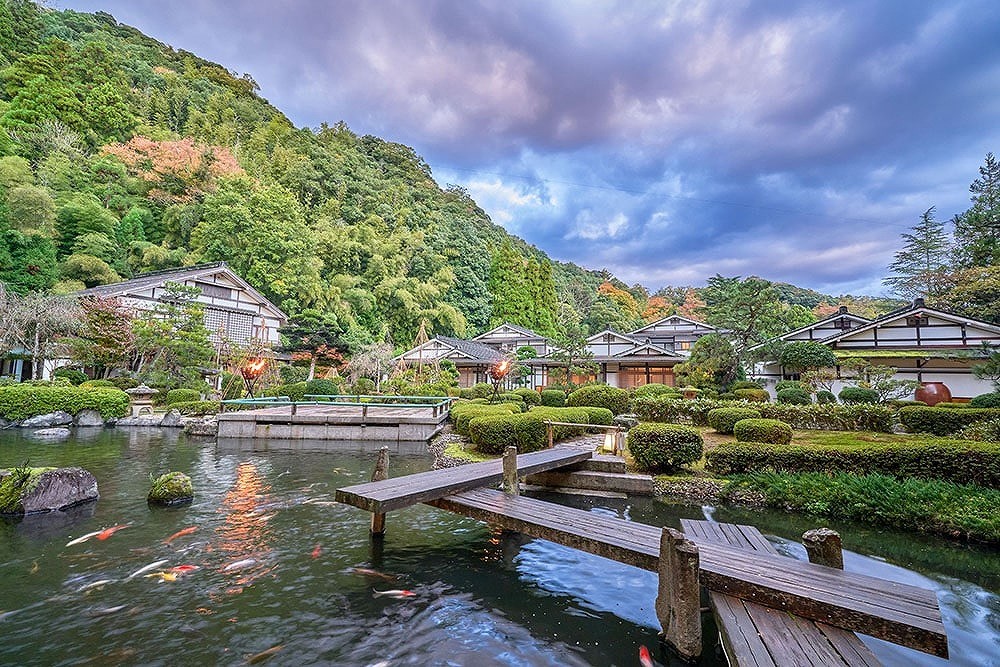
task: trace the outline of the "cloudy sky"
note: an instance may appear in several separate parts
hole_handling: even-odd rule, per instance
[[[987,152],[1000,152],[1000,1],[842,0],[838,2],[719,0],[624,1],[322,0],[61,0],[53,5],[85,11],[102,10],[160,40],[255,77],[262,94],[302,127],[343,120],[354,130],[410,145],[429,162],[439,183],[464,185],[496,222],[559,259],[611,270],[625,280],[649,286],[701,284],[711,275],[760,275],[831,293],[876,293],[901,234],[931,205],[944,220],[968,207],[968,188]]]

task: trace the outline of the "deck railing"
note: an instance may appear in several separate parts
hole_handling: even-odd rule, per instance
[[[308,400],[294,401],[286,396],[223,400],[220,404],[224,413],[228,407],[277,407],[290,406],[291,415],[296,415],[300,406],[327,406],[332,405],[361,408],[362,417],[367,417],[369,408],[431,409],[432,415],[437,417],[447,412],[453,399],[448,397],[359,395],[322,395],[308,394],[303,397]]]

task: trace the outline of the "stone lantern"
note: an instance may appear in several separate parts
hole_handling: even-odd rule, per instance
[[[143,383],[136,387],[124,391],[130,395],[131,401],[131,417],[138,417],[144,413],[152,415],[153,411],[152,396],[160,392],[156,389],[152,388]]]

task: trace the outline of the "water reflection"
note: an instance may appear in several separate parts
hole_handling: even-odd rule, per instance
[[[224,573],[233,573],[232,585],[226,590],[226,594],[237,594],[256,580],[273,571],[276,566],[269,558],[272,552],[269,522],[274,516],[275,506],[268,502],[271,488],[254,463],[244,462],[237,465],[235,481],[223,497],[219,511],[224,517],[223,523],[215,530],[220,539],[213,548],[220,552],[226,562],[219,570]]]

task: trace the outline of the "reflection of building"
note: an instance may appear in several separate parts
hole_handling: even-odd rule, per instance
[[[204,306],[205,325],[213,342],[218,345],[226,341],[241,345],[256,340],[273,345],[280,343],[277,329],[286,322],[287,316],[276,306],[239,276],[224,261],[187,267],[168,269],[141,274],[132,279],[117,283],[95,287],[76,293],[81,297],[94,295],[104,297],[119,297],[127,304],[138,309],[149,309],[170,297],[167,283],[179,284],[199,290],[196,300]]]
[[[992,383],[973,376],[972,367],[983,362],[987,355],[985,346],[1000,347],[1000,326],[927,307],[921,298],[911,304],[873,320],[850,314],[845,307],[827,318],[779,337],[787,341],[812,340],[831,347],[838,359],[862,358],[872,363],[898,368],[895,379],[945,383],[954,398],[965,399],[993,391]],[[763,380],[770,391],[779,379],[791,377],[776,360],[755,365],[754,376]],[[833,388],[837,394],[845,383],[838,381]]]
[[[615,386],[627,388],[652,383],[674,384],[673,366],[686,360],[691,346],[699,337],[718,331],[712,326],[675,315],[657,321],[626,334],[605,330],[587,338],[587,349],[600,370],[591,378],[577,378],[577,380],[594,379]],[[447,359],[455,363],[460,375],[459,384],[464,387],[489,380],[487,372],[491,364],[503,356],[514,356],[519,348],[533,347],[536,357],[519,362],[530,369],[527,385],[534,388],[549,384],[549,370],[560,365],[551,356],[558,350],[551,340],[527,329],[509,324],[503,324],[470,340],[438,336],[402,354],[397,359],[410,366]]]

